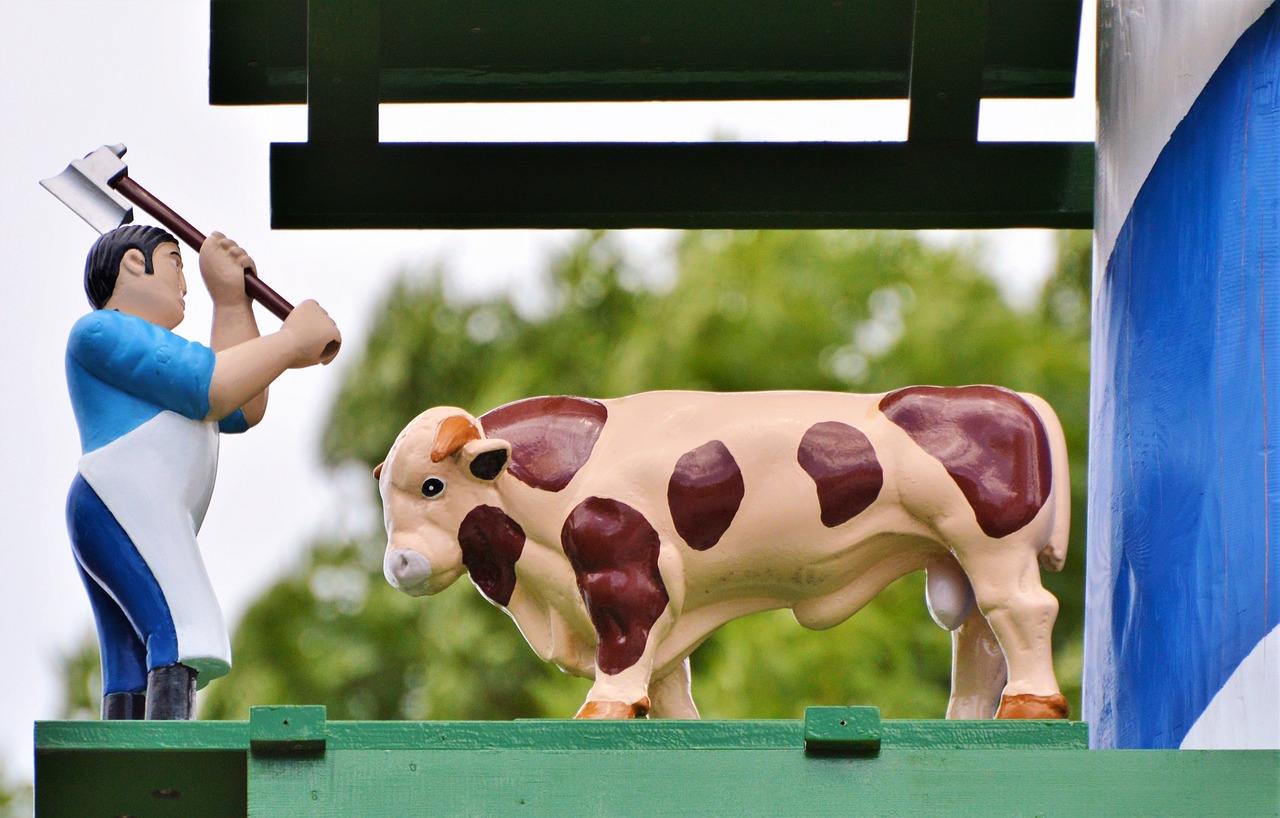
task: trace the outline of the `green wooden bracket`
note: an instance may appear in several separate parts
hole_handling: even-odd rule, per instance
[[[326,750],[326,710],[324,706],[310,705],[306,706],[260,706],[251,708],[249,724],[250,751],[256,755],[302,755],[322,753]]]
[[[806,707],[804,722],[804,738],[806,752],[828,754],[867,755],[871,757],[880,753],[882,733],[879,707]]]
[[[972,142],[977,140],[987,42],[988,0],[915,0],[915,11],[910,72],[908,140],[951,140]]]
[[[307,87],[308,117],[308,139],[313,142],[350,141],[373,143],[378,142],[378,108],[380,4],[375,0],[309,0],[308,11]]]

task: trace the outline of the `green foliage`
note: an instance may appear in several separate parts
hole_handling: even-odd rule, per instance
[[[478,719],[539,711],[539,701],[528,681],[541,675],[560,676],[515,639],[489,637],[514,629],[506,615],[461,583],[425,604],[392,590],[381,576],[382,542],[331,544],[314,549],[297,574],[278,583],[248,611],[238,628],[233,647],[235,670],[228,680],[210,686],[201,710],[202,717],[244,719],[253,705],[306,702],[325,704],[328,718],[357,720],[453,718]]]
[[[924,574],[915,574],[892,584],[874,602],[843,624],[820,633],[802,630],[788,611],[773,611],[728,623],[693,655],[693,694],[704,717],[731,718],[802,718],[807,705],[857,704],[879,706],[883,718],[942,718],[949,691],[950,639],[924,612]]]
[[[63,684],[63,718],[83,720],[98,718],[101,709],[102,685],[99,654],[96,634],[91,632],[84,635],[78,646],[60,657],[61,673]]]
[[[1085,450],[1087,442],[1090,235],[1062,233],[1059,268],[1032,309],[1013,310],[968,251],[931,249],[909,233],[698,231],[683,234],[676,252],[677,276],[666,288],[649,285],[610,233],[589,233],[527,290],[463,304],[451,297],[441,270],[403,276],[380,309],[360,364],[350,369],[328,424],[322,450],[327,463],[380,463],[398,431],[417,413],[436,404],[458,405],[478,414],[513,399],[542,394],[620,395],[657,388],[717,390],[814,389],[878,392],[910,384],[995,383],[1045,396],[1061,417],[1072,458],[1073,530],[1066,570],[1044,578],[1063,606],[1055,632],[1059,677],[1078,714],[1083,605]],[[245,719],[249,704],[314,703],[327,705],[330,718],[503,718],[571,715],[587,687],[537,660],[508,618],[463,581],[439,596],[414,600],[391,589],[381,577],[382,532],[371,532],[365,542],[322,544],[253,606],[236,630],[234,673],[207,689],[202,716]],[[694,695],[706,717],[799,717],[807,704],[878,704],[886,717],[941,717],[947,698],[950,638],[927,617],[921,575],[899,580],[851,620],[825,633],[806,632],[786,611],[757,615],[727,625],[693,655]]]

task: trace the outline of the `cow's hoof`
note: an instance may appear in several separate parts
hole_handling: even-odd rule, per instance
[[[1069,719],[1069,706],[1064,696],[1059,693],[1047,696],[1028,694],[1003,695],[996,715],[996,719]]]
[[[610,701],[587,701],[575,715],[574,719],[630,719],[643,718],[648,714],[650,707],[650,700],[645,697],[633,704]]]

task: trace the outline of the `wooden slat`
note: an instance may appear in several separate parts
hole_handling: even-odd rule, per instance
[[[356,145],[273,144],[270,162],[274,228],[613,228],[636,227],[699,228],[901,228],[1092,227],[1093,144],[1083,143],[1008,144],[894,143],[427,143]]]
[[[313,142],[348,141],[376,142],[378,138],[378,102],[380,17],[378,0],[310,0],[308,13],[307,90],[308,120],[308,139]]]
[[[562,0],[517,3],[506,0],[380,0],[379,102],[551,101],[906,98],[912,46],[912,4],[906,0],[695,0]],[[211,0],[210,101],[216,105],[299,103],[306,101],[306,0]],[[981,83],[983,97],[1072,97],[1082,0],[991,0]]]
[[[915,0],[915,11],[909,92],[910,106],[908,137],[909,141],[976,141],[988,28],[988,0]]]

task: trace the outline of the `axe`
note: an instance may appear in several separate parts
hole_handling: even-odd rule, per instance
[[[123,144],[102,146],[81,159],[72,161],[63,172],[39,183],[101,234],[133,221],[131,202],[153,217],[176,236],[198,252],[207,237],[130,177],[127,165],[121,160],[127,149]],[[294,306],[258,278],[255,269],[245,268],[245,292],[282,320],[293,310]],[[341,343],[332,342],[324,351],[324,360],[327,364],[337,353]]]

